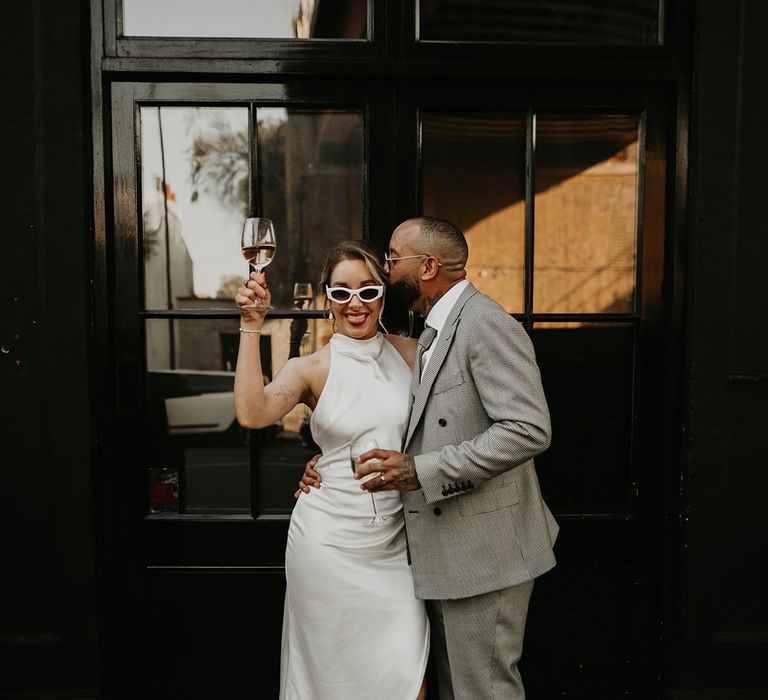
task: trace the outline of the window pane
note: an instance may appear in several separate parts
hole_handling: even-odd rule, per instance
[[[225,0],[191,3],[186,0],[123,0],[123,36],[163,37],[309,39],[365,39],[367,35],[367,0],[343,0],[339,2],[312,0]]]
[[[234,293],[249,270],[240,250],[241,223],[251,210],[250,145],[247,108],[171,107],[142,107],[141,116],[143,238],[146,309],[231,309]],[[341,240],[364,237],[363,113],[332,110],[293,110],[262,108],[257,110],[259,172],[257,176],[261,214],[274,220],[277,239],[277,253],[268,270],[275,308],[293,307],[293,283],[317,280],[328,247]],[[166,185],[163,197],[163,172]]]
[[[180,308],[231,308],[234,291],[247,274],[247,267],[240,250],[240,227],[249,209],[250,167],[247,108],[167,107],[142,107],[141,112],[141,140],[143,239],[145,282],[145,307],[157,309]],[[163,174],[165,174],[165,197],[163,191]]]
[[[631,485],[631,445],[634,329],[628,325],[597,325],[563,328],[555,324],[536,323],[532,336],[552,419],[552,443],[549,449],[537,458],[537,469],[548,503],[559,512],[582,513],[626,513]]]
[[[150,511],[177,513],[250,513],[250,464],[247,434],[235,422],[233,398],[234,367],[238,340],[237,321],[186,319],[182,320],[151,320],[146,323],[148,448],[150,475]]]
[[[468,277],[479,289],[495,298],[510,312],[520,312],[523,307],[523,285],[525,222],[524,167],[525,141],[525,117],[493,115],[456,115],[424,113],[422,124],[423,210],[425,214],[450,219],[465,232],[469,246]]]
[[[573,117],[541,117],[537,119],[536,140],[534,278],[533,308],[536,313],[561,313],[632,312],[635,288],[638,169],[638,120],[636,116],[577,116]]]
[[[276,227],[277,249],[275,258],[267,269],[274,306],[278,308],[293,308],[293,283],[305,281],[317,282],[329,247],[343,240],[364,238],[364,182],[363,113],[334,110],[300,110],[262,107],[258,111],[258,134],[261,204],[263,215],[272,219]]]
[[[480,0],[421,0],[419,4],[420,12],[420,27],[419,38],[423,40],[535,42],[550,43],[588,43],[609,45],[656,44],[659,40],[659,0],[593,0],[589,2],[555,2],[551,0],[536,2],[513,0]]]
[[[250,433],[238,427],[235,417],[233,396],[234,372],[239,344],[238,321],[199,319],[151,320],[146,323],[147,381],[147,426],[150,481],[150,512],[192,514],[251,514],[251,436],[256,440],[259,459],[259,514],[290,513],[294,501],[292,495],[307,460],[317,451],[308,432],[309,411],[301,405],[272,426]],[[294,320],[268,320],[259,341],[265,382],[269,381],[289,357]],[[309,354],[328,342],[333,328],[324,320],[309,320],[306,334],[293,334],[302,341],[293,347],[293,353]],[[320,309],[321,302],[319,298],[313,303]]]

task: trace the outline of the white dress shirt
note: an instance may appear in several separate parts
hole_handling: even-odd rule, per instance
[[[429,348],[424,353],[422,357],[421,374],[421,378],[423,378],[425,370],[438,341],[442,330],[449,315],[464,289],[469,285],[469,281],[464,279],[453,286],[442,296],[430,311],[426,319],[425,323],[436,330],[437,334]]]

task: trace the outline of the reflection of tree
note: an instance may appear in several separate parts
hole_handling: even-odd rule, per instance
[[[229,123],[222,118],[215,118],[208,124],[199,124],[202,120],[198,119],[200,130],[194,139],[191,151],[191,174],[192,190],[191,201],[196,202],[201,191],[215,195],[225,207],[234,209],[247,217],[249,198],[249,150],[248,135],[246,131],[234,131]]]
[[[287,231],[286,210],[286,120],[259,117],[257,141],[259,172],[255,178],[258,185],[258,203],[250,204],[250,145],[247,131],[238,131],[224,118],[203,111],[197,111],[190,122],[189,130],[196,132],[190,152],[191,179],[193,190],[191,199],[194,203],[202,192],[214,196],[224,206],[239,212],[244,216],[259,214],[271,217],[278,232]],[[288,275],[282,270],[287,260],[304,259],[291,249],[290,237],[283,237],[280,245],[281,257],[271,268],[278,271],[274,279],[286,281],[276,283],[272,290],[274,299],[280,306],[290,302],[289,292],[296,274]],[[218,294],[219,298],[231,298],[242,280],[238,277],[236,286],[232,287],[235,278],[222,277]]]
[[[224,275],[221,279],[216,296],[217,299],[228,299],[233,300],[238,289],[243,284],[244,276],[236,275]]]

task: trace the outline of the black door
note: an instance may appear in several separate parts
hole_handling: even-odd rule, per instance
[[[102,469],[112,509],[104,513],[114,537],[106,559],[115,573],[113,617],[109,622],[111,686],[118,697],[137,697],[148,688],[175,698],[207,691],[211,697],[276,697],[284,584],[283,555],[293,491],[313,447],[303,407],[263,431],[244,432],[234,422],[232,387],[238,323],[231,296],[247,269],[239,251],[239,222],[249,213],[272,217],[277,229],[277,256],[267,272],[276,303],[262,339],[262,362],[267,380],[293,352],[311,352],[327,341],[332,329],[322,320],[317,289],[309,310],[294,302],[293,284],[316,281],[326,249],[339,239],[366,237],[384,248],[393,224],[416,213],[446,216],[464,228],[470,245],[469,277],[523,323],[534,339],[553,418],[554,444],[537,462],[544,493],[561,525],[557,568],[538,582],[533,598],[523,665],[530,697],[650,698],[655,684],[663,539],[659,408],[667,395],[660,373],[666,345],[662,302],[666,211],[667,102],[663,94],[614,86],[549,84],[546,88],[490,80],[480,85],[392,80],[358,88],[349,83],[114,83],[111,103],[113,236],[109,237],[114,384],[105,390],[116,428]],[[308,320],[307,334],[300,333],[296,319]]]

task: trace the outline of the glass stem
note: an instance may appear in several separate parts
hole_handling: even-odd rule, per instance
[[[376,503],[374,496],[375,495],[371,492],[370,494],[372,501],[374,513],[375,517],[378,517],[378,513]]]

